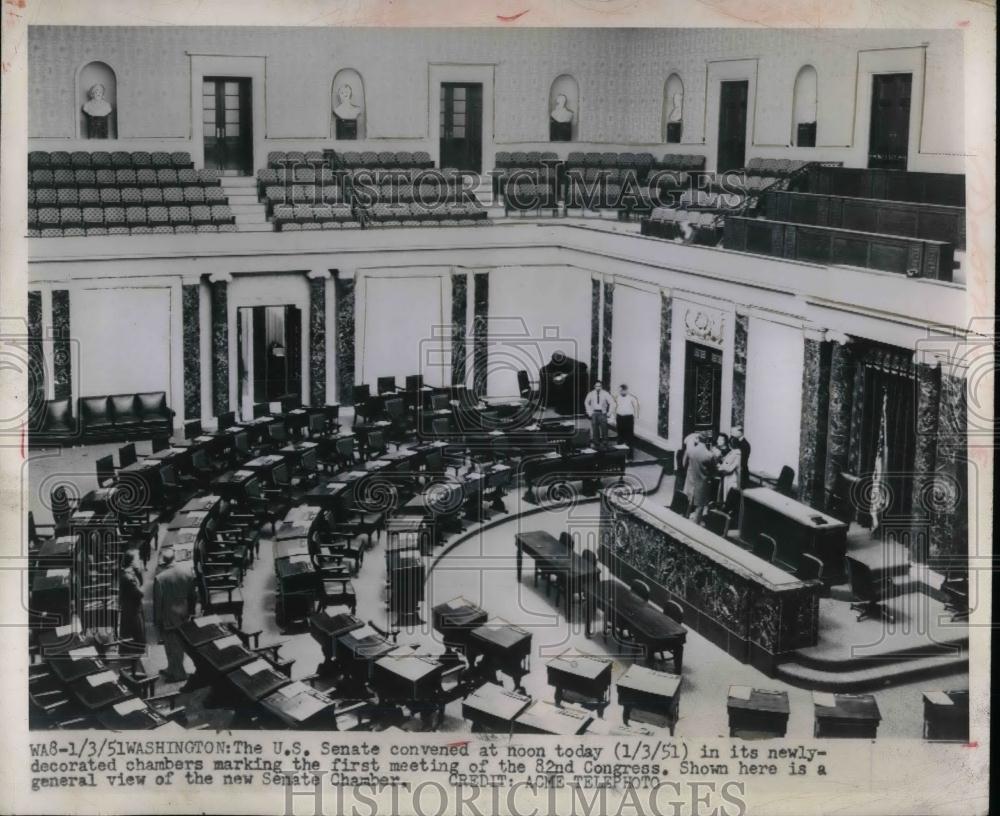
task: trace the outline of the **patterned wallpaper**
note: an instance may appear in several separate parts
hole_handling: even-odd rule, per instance
[[[926,91],[928,109],[952,110],[955,85],[961,82],[960,32],[814,32],[741,30],[651,29],[488,30],[299,28],[124,28],[33,27],[29,31],[29,135],[36,138],[72,137],[79,101],[74,99],[76,71],[92,60],[106,61],[117,72],[120,138],[190,137],[190,53],[266,57],[267,138],[328,139],[332,79],[337,70],[347,67],[360,71],[366,88],[368,138],[427,139],[429,64],[495,64],[496,143],[547,142],[549,85],[558,74],[571,73],[580,84],[579,141],[618,144],[661,144],[665,79],[676,70],[684,82],[684,143],[701,143],[704,133],[706,72],[710,61],[755,59],[761,89],[756,116],[755,142],[760,145],[787,144],[790,132],[792,85],[802,64],[815,64],[819,77],[819,128],[823,144],[848,144],[852,118],[844,112],[854,94],[858,49],[919,45],[919,40],[929,40],[928,64],[936,72]],[[925,115],[923,151],[961,150],[962,131]]]

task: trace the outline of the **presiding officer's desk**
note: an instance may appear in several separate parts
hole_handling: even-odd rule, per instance
[[[684,610],[684,623],[738,659],[772,675],[778,662],[788,653],[817,643],[821,581],[800,581],[790,573],[680,515],[649,500],[636,504],[608,489],[601,504],[601,536],[600,557],[616,577],[628,583],[639,577],[651,586],[651,600],[660,605],[669,599],[678,602]]]

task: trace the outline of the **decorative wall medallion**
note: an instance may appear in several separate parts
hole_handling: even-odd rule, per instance
[[[687,309],[685,313],[685,324],[687,337],[721,346],[723,342],[725,321],[722,312],[710,311],[695,307]]]

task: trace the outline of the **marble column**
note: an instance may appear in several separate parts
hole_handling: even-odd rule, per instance
[[[854,392],[854,375],[855,361],[851,346],[847,343],[833,342],[831,346],[831,354],[828,396],[829,400],[828,421],[826,440],[826,459],[824,477],[824,490],[828,508],[838,475],[845,470],[849,471],[848,462],[851,434],[851,416]]]
[[[328,282],[332,276],[328,269],[311,270],[307,275],[309,287],[309,342],[310,406],[321,407],[326,404],[326,370],[327,364],[326,341],[326,294]]]
[[[600,325],[601,283],[599,279],[592,278],[591,305],[591,347],[589,375],[591,379],[597,376],[599,368],[601,341]]]
[[[966,407],[966,381],[963,370],[952,370],[950,366],[941,370],[935,457],[935,476],[932,490],[926,490],[923,501],[931,512],[929,562],[933,566],[942,559],[951,556],[965,556],[969,555],[968,526],[968,464],[967,447],[968,441]]]
[[[473,303],[474,307],[473,324],[473,387],[475,395],[484,396],[487,390],[488,360],[489,272],[482,272],[474,274],[474,282]]]
[[[229,352],[228,286],[232,281],[232,276],[228,273],[214,273],[209,278],[211,290],[212,374],[213,414],[218,416],[230,410],[229,379]]]
[[[734,352],[732,398],[731,426],[743,426],[745,421],[745,403],[749,316],[744,314],[736,314],[734,328]]]
[[[70,308],[70,290],[52,290],[53,371],[54,397],[59,400],[72,396],[72,370]]]
[[[37,290],[28,291],[27,318],[27,351],[28,355],[27,366],[28,388],[28,430],[38,427],[44,418],[44,404],[46,397],[45,368],[42,344],[42,333],[43,313],[41,292]]]
[[[613,304],[615,283],[607,280],[604,285],[603,328],[602,357],[601,378],[605,388],[611,391],[612,338],[613,332]]]
[[[828,408],[830,350],[829,345],[823,342],[817,332],[807,332],[804,342],[804,354],[800,430],[800,447],[798,469],[799,499],[815,507],[823,507],[823,484],[825,469]]]
[[[467,273],[463,271],[452,276],[451,338],[452,342],[452,365],[451,376],[453,384],[461,384],[466,382],[466,332],[468,288]]]
[[[912,496],[912,514],[914,518],[914,529],[911,538],[910,555],[912,560],[926,564],[929,552],[929,530],[936,508],[935,491],[940,391],[940,367],[918,363],[914,367],[916,382],[916,404],[915,408],[916,430],[914,453]]]
[[[336,297],[335,325],[337,387],[337,400],[342,405],[353,405],[353,390],[355,371],[355,280],[338,272],[334,277]]]
[[[660,346],[659,359],[658,394],[658,412],[657,435],[664,439],[669,438],[670,363],[671,359],[672,327],[672,296],[666,292],[661,292]]]
[[[201,418],[201,358],[200,283],[182,284],[183,360],[183,378],[184,412],[187,422]]]

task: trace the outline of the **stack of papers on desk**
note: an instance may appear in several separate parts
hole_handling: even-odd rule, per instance
[[[139,698],[132,698],[130,699],[112,706],[118,714],[123,716],[136,711],[145,710],[147,705]]]
[[[731,686],[729,690],[729,697],[735,699],[746,701],[751,700],[752,689],[751,687],[743,686]]]
[[[814,692],[813,694],[814,704],[826,708],[835,708],[837,704],[835,697],[832,693],[820,692]]]
[[[95,688],[102,685],[110,683],[115,683],[117,680],[117,674],[113,671],[110,670],[91,675],[86,678],[88,683]]]

